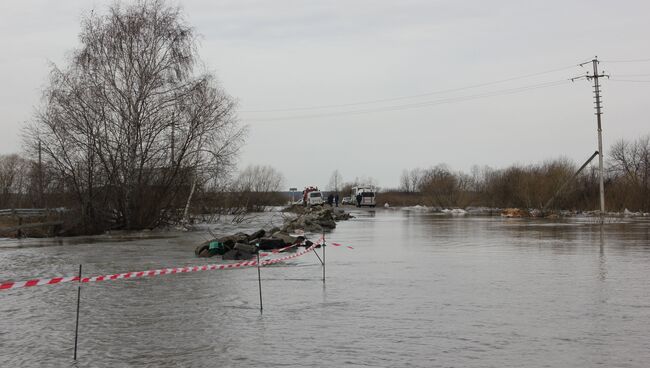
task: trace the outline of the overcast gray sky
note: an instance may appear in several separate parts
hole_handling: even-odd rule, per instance
[[[590,83],[585,81],[570,82],[566,79],[588,71],[575,65],[598,55],[612,80],[603,82],[603,129],[605,150],[619,138],[633,139],[650,133],[648,106],[650,99],[650,3],[646,1],[414,1],[285,1],[177,1],[200,36],[200,54],[206,68],[214,72],[228,93],[239,101],[239,120],[251,129],[239,164],[269,164],[284,173],[288,186],[326,185],[333,170],[338,169],[346,181],[359,177],[374,177],[381,187],[396,187],[403,169],[446,163],[455,170],[469,170],[473,164],[501,168],[515,163],[526,164],[564,156],[578,163],[583,161],[598,147]],[[20,127],[33,116],[51,63],[64,64],[67,51],[77,46],[81,14],[90,10],[104,12],[110,1],[26,1],[0,1],[0,124],[0,153],[20,152]]]

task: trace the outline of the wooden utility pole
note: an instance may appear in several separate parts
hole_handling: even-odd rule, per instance
[[[579,64],[581,66],[591,63],[593,67],[593,75],[588,72],[583,76],[572,78],[572,81],[583,78],[590,80],[594,79],[594,93],[597,122],[598,145],[599,161],[599,181],[600,203],[600,213],[602,219],[605,213],[604,180],[603,157],[602,140],[602,126],[601,121],[602,109],[600,93],[601,93],[600,87],[599,78],[605,77],[609,78],[609,75],[603,74],[599,74],[598,67],[599,62],[596,56],[595,58],[587,62]]]

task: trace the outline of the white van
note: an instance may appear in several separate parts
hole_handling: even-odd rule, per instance
[[[352,190],[351,197],[352,203],[359,207],[365,206],[374,207],[376,206],[375,191],[374,187],[368,186],[361,186],[357,187],[353,187]]]
[[[322,205],[324,202],[322,194],[320,191],[313,191],[308,193],[307,198],[307,204],[308,206],[315,205]]]

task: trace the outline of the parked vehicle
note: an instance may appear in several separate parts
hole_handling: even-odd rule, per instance
[[[313,191],[308,193],[308,197],[307,204],[308,206],[317,205],[322,205],[324,202],[322,194],[320,191]]]
[[[303,191],[303,204],[307,206],[316,205],[320,205],[324,203],[322,193],[318,189],[318,187],[312,186],[308,186]]]
[[[371,207],[375,207],[376,205],[375,195],[375,191],[374,187],[370,186],[360,186],[352,188],[352,196],[351,196],[353,203],[357,205],[357,207],[367,206]]]
[[[353,203],[352,199],[350,198],[352,197],[343,197],[341,201],[341,205],[349,205]]]

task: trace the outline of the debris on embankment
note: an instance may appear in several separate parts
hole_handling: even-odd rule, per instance
[[[340,208],[334,208],[328,205],[307,207],[296,205],[285,208],[284,212],[295,213],[296,217],[285,222],[283,229],[286,231],[301,230],[308,232],[321,232],[325,230],[335,229],[337,221],[346,220],[350,219],[352,216]]]
[[[274,228],[269,230],[261,229],[251,234],[241,232],[231,235],[205,241],[195,248],[195,256],[200,257],[212,257],[220,254],[224,260],[234,260],[249,259],[260,250],[269,250],[278,249],[290,246],[310,246],[314,244],[301,235],[305,232],[318,233],[336,228],[336,221],[347,220],[353,216],[341,209],[324,206],[303,207],[299,206],[292,206],[285,209],[284,212],[297,214],[286,219],[284,225],[280,228]]]
[[[596,210],[592,211],[566,210],[543,210],[536,208],[508,208],[478,207],[454,208],[450,209],[446,208],[433,206],[431,207],[420,205],[400,207],[386,207],[393,210],[397,210],[432,213],[441,215],[464,216],[499,216],[507,218],[527,218],[554,219],[576,217],[600,217],[600,211]],[[605,216],[613,218],[632,217],[650,217],[650,213],[638,212],[632,212],[626,209],[621,212],[606,212]]]

